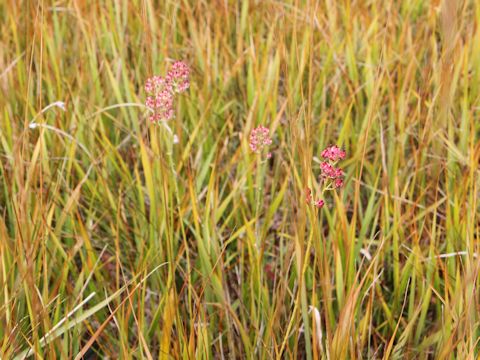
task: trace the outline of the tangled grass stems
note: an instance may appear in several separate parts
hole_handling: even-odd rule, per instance
[[[480,262],[479,142],[478,101],[480,94],[479,4],[475,1],[296,1],[196,1],[168,2],[109,0],[98,2],[0,2],[0,251],[0,358],[11,359],[25,351],[39,358],[192,358],[405,358],[474,359],[479,356]],[[274,131],[273,157],[259,166],[244,134],[260,123]],[[156,85],[144,90],[144,80],[159,75],[166,92],[155,94]],[[168,262],[140,284],[141,279],[162,263]],[[188,62],[188,90],[185,67],[174,59]]]

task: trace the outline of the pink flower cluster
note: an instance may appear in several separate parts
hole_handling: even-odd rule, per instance
[[[322,162],[320,165],[321,172],[321,176],[325,179],[329,179],[332,181],[334,188],[338,188],[342,186],[343,186],[343,178],[344,174],[342,169],[338,168],[336,168],[331,164],[328,162]]]
[[[177,93],[181,93],[187,90],[190,86],[189,77],[190,72],[189,68],[187,64],[181,61],[176,61],[172,66],[170,70],[167,74],[165,78],[167,83],[171,84],[173,91]]]
[[[346,152],[335,145],[333,145],[324,149],[321,154],[322,157],[331,161],[336,161],[340,159],[344,159],[346,155]]]
[[[326,161],[320,163],[321,175],[324,180],[330,180],[331,184],[334,188],[339,188],[343,186],[344,182],[344,173],[342,169],[334,166],[337,161],[341,159],[344,159],[346,155],[345,151],[341,150],[338,146],[332,145],[323,150],[321,154]]]
[[[263,126],[260,126],[254,129],[253,129],[250,135],[249,140],[249,145],[252,151],[258,153],[262,152],[263,149],[272,144],[272,140],[269,135],[270,131],[269,129]],[[269,158],[271,157],[271,153],[269,151],[266,156]]]
[[[323,188],[322,192],[329,190],[338,189],[344,185],[344,173],[342,169],[335,167],[337,161],[345,158],[346,153],[337,146],[333,144],[322,151],[321,156],[326,160],[320,163],[321,176],[320,178]],[[314,200],[312,194],[312,190],[309,188],[306,189],[306,200],[307,204],[312,204],[321,209],[325,204],[324,200],[320,199]]]
[[[190,84],[189,79],[189,68],[187,64],[181,61],[176,61],[171,67],[164,79],[162,76],[153,76],[146,81],[145,86],[145,90],[148,94],[146,101],[146,106],[154,112],[149,118],[153,122],[166,121],[172,119],[174,115],[173,102],[175,93],[181,93],[187,90]]]

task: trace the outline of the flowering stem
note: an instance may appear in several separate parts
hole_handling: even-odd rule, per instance
[[[256,190],[255,197],[255,216],[256,220],[255,225],[255,237],[256,243],[255,243],[257,251],[260,250],[261,245],[261,241],[259,231],[259,224],[261,209],[261,205],[263,198],[263,183],[266,167],[266,161],[262,160],[258,160],[258,168],[256,172],[255,186]]]
[[[260,231],[260,216],[262,212],[261,207],[263,199],[263,186],[266,167],[266,161],[257,156],[257,166],[255,180],[255,226],[255,242],[254,246],[255,268],[253,272],[253,277],[255,285],[255,294],[257,305],[257,309],[255,318],[257,323],[257,328],[261,328],[262,318],[262,310],[265,300],[263,297],[263,282],[264,272],[262,268],[262,261],[264,250],[264,246]],[[260,339],[256,337],[256,351],[258,348]]]
[[[161,142],[160,147],[160,156],[165,157],[172,176],[166,176],[166,189],[170,189],[173,188],[174,192],[172,197],[170,191],[164,191],[164,200],[167,208],[175,209],[179,211],[180,201],[178,184],[177,183],[177,175],[175,169],[173,158],[173,140],[170,132],[163,126],[159,126]],[[174,232],[175,211],[169,211],[165,214],[169,214],[167,223],[170,223],[170,226],[166,226],[168,230],[167,235],[167,242],[166,246],[167,252],[167,262],[168,260],[170,270],[166,284],[169,289],[174,279],[175,265],[174,247],[175,241],[175,230]]]
[[[172,136],[173,134],[172,130],[165,123],[165,126],[169,133],[165,136],[164,137],[167,144],[167,152],[166,152],[170,169],[173,175],[174,179],[173,183],[176,203],[176,207],[180,207],[180,200],[178,184],[177,179],[177,174],[173,159],[173,150],[174,140]]]
[[[175,195],[176,205],[175,207],[179,208],[180,204],[180,199],[178,186],[177,179],[177,174],[175,166],[173,160],[173,149],[170,149],[167,153],[168,160],[169,162],[169,166],[171,171],[174,176],[174,191]]]

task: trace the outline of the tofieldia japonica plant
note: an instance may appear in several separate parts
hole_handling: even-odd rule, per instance
[[[176,180],[177,174],[173,158],[173,144],[178,143],[178,138],[166,123],[174,117],[174,104],[175,96],[186,91],[190,85],[190,70],[188,65],[182,61],[175,61],[171,66],[165,77],[155,75],[147,79],[144,86],[147,96],[145,103],[151,114],[148,119],[155,124],[162,124],[165,131],[160,131],[161,135],[165,141],[162,142],[164,150],[160,156],[166,155],[170,168],[173,180],[171,185],[174,190],[176,200],[178,205],[180,201],[178,185]]]
[[[183,93],[189,88],[190,84],[189,76],[190,70],[187,64],[182,61],[175,61],[165,77],[155,76],[148,78],[145,84],[145,90],[148,95],[145,103],[147,107],[153,114],[149,116],[150,122],[157,123],[164,121],[168,121],[174,117],[174,112],[173,107],[175,94]]]
[[[346,158],[346,152],[335,145],[326,147],[322,152],[321,155],[324,160],[320,164],[320,174],[319,181],[321,188],[321,197],[314,199],[311,188],[307,188],[305,191],[306,200],[307,204],[312,204],[318,208],[322,208],[325,204],[323,197],[323,195],[326,191],[330,191],[341,188],[344,184],[344,173],[342,169],[336,166],[338,161]]]
[[[255,218],[258,219],[260,218],[262,200],[264,193],[264,181],[266,170],[266,161],[264,159],[270,159],[272,155],[269,148],[273,141],[270,135],[270,129],[263,126],[258,126],[252,130],[249,136],[249,147],[252,152],[259,155],[256,160],[256,164],[257,166],[255,174]],[[255,227],[256,248],[259,250],[260,246],[259,224],[257,220]],[[257,259],[261,261],[261,256]]]

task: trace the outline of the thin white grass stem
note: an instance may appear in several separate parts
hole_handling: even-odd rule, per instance
[[[65,137],[74,142],[93,160],[93,157],[90,152],[86,147],[85,145],[84,145],[72,136],[64,131],[50,125],[46,124],[41,124],[32,122],[29,127],[31,128],[29,129],[34,129],[38,127],[44,128],[52,131]]]

